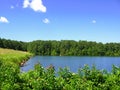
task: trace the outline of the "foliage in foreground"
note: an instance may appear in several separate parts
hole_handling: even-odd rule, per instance
[[[10,64],[8,65],[1,62],[0,63],[0,89],[3,90],[120,90],[120,67],[117,67],[113,66],[113,69],[111,73],[107,73],[107,71],[103,70],[104,71],[97,70],[94,66],[90,69],[87,65],[83,68],[80,68],[78,71],[78,73],[73,73],[67,68],[60,68],[58,72],[56,73],[53,66],[51,66],[47,68],[43,68],[40,64],[36,64],[34,70],[31,70],[27,72],[21,73],[20,72],[18,67]]]

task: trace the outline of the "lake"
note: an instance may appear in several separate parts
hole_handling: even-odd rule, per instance
[[[95,65],[97,69],[101,70],[106,69],[104,70],[110,71],[112,70],[112,66],[113,64],[117,66],[120,66],[120,57],[90,57],[86,56],[88,57],[84,56],[35,56],[31,58],[25,63],[25,66],[21,67],[21,71],[25,71],[25,72],[31,69],[33,69],[35,64],[39,62],[41,64],[43,64],[41,65],[45,68],[49,66],[51,63],[54,67],[55,65],[55,70],[58,71],[58,68],[62,67],[62,68],[67,66],[68,67],[70,68],[70,71],[75,72],[79,71],[78,70],[78,68],[84,67],[85,64],[89,65],[91,67],[93,65]]]

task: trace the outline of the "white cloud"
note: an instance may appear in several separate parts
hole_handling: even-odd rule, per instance
[[[12,9],[14,9],[14,6],[9,7]]]
[[[0,22],[3,23],[8,23],[10,22],[6,19],[8,18],[2,17],[0,17]]]
[[[35,11],[38,12],[46,12],[46,7],[43,5],[42,0],[24,0],[23,7],[24,8],[28,8],[29,7]]]
[[[29,0],[24,0],[23,7],[23,8],[27,8],[30,4]]]
[[[50,23],[49,19],[46,18],[42,21],[47,24]]]
[[[96,22],[96,20],[92,20],[92,23],[95,24]]]

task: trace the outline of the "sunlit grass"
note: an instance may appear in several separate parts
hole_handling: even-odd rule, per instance
[[[0,55],[7,54],[24,54],[29,52],[18,51],[18,50],[6,49],[0,48]]]
[[[23,61],[27,60],[31,55],[32,57],[32,54],[28,52],[18,51],[19,50],[6,49],[0,48],[0,60],[4,61],[2,62],[12,63],[19,64]]]

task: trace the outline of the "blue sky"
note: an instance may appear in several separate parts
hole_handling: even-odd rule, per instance
[[[24,41],[43,40],[77,40],[75,41],[82,40],[93,41],[106,43],[107,42],[120,42],[120,38],[119,40],[120,34],[120,0],[0,0],[0,37],[3,38],[15,40]]]

